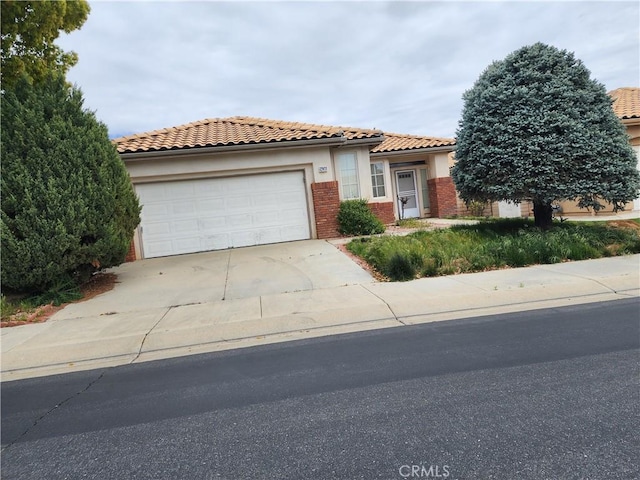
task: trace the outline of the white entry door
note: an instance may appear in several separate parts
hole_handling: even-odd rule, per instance
[[[411,170],[407,170],[405,171],[396,171],[396,186],[398,205],[398,210],[400,218],[416,218],[420,217],[415,177],[415,171]]]
[[[307,197],[303,171],[286,172],[219,178],[160,182],[135,185],[142,205],[141,220],[141,230],[143,257],[147,258],[306,239],[310,238]]]

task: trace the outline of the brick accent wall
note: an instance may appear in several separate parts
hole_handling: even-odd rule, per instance
[[[130,246],[125,258],[125,262],[132,262],[136,260],[135,246],[134,243],[133,238],[130,243]]]
[[[430,205],[430,210],[431,216],[441,218],[449,216],[457,215],[457,197],[455,188],[451,177],[438,177],[427,181],[428,185]]]
[[[311,187],[313,199],[317,238],[321,239],[326,238],[334,238],[339,236],[337,217],[340,205],[338,185],[338,181],[329,181],[331,182],[312,183]]]
[[[394,205],[393,202],[385,202],[383,203],[369,203],[368,205],[372,212],[377,217],[381,220],[383,224],[390,224],[395,223]]]

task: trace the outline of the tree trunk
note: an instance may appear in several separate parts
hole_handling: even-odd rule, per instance
[[[540,228],[543,230],[547,230],[551,228],[552,224],[552,212],[553,214],[552,206],[550,202],[546,203],[536,200],[533,201],[534,218],[535,226]]]

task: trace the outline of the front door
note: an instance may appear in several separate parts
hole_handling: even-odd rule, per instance
[[[415,178],[415,171],[411,170],[404,171],[396,171],[396,186],[398,206],[398,210],[400,218],[416,218],[420,217],[420,212],[418,202],[417,192]]]

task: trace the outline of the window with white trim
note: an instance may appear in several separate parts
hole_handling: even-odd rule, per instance
[[[355,153],[351,152],[352,153],[340,153],[337,157],[337,162],[340,188],[343,200],[360,198],[359,184],[358,180],[357,163],[357,158]]]
[[[386,192],[384,174],[384,162],[375,162],[370,164],[371,172],[371,178],[373,197],[386,197]]]

